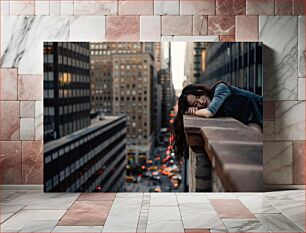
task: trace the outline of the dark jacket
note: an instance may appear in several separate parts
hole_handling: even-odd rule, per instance
[[[232,117],[246,124],[251,123],[256,123],[263,127],[263,97],[248,91],[240,89],[236,87],[228,85],[224,83],[218,83],[213,89],[213,97],[208,107],[208,110],[213,113],[216,117],[220,116]]]

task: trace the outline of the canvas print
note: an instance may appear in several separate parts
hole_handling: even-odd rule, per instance
[[[235,191],[239,192],[262,191],[262,151],[263,105],[262,43],[248,42],[242,43],[174,42],[44,42],[44,192],[212,192]]]

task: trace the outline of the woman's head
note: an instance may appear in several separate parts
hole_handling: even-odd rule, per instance
[[[190,84],[183,89],[182,92],[181,96],[179,97],[178,106],[178,114],[183,115],[188,109],[190,107],[206,108],[209,104],[212,98],[213,93],[212,89],[202,84]]]
[[[181,160],[183,157],[184,150],[187,145],[185,136],[184,131],[183,120],[183,116],[187,111],[189,107],[206,108],[209,104],[212,98],[213,94],[213,90],[210,88],[202,84],[192,84],[187,86],[183,89],[178,101],[178,112],[176,117],[172,126],[172,132],[174,136],[174,146],[176,153],[178,159]]]
[[[202,95],[198,96],[192,94],[188,94],[186,97],[188,105],[188,106],[193,107],[197,107],[199,109],[203,108],[207,108],[211,101],[210,97],[206,95]]]

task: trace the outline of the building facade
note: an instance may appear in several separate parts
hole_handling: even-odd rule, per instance
[[[92,110],[95,112],[102,112],[108,115],[126,114],[127,118],[127,132],[128,148],[129,154],[137,160],[139,156],[148,157],[160,130],[161,107],[160,99],[161,87],[158,80],[156,67],[158,63],[161,67],[160,61],[156,62],[155,57],[158,55],[161,60],[160,54],[159,43],[121,42],[112,42],[102,43],[96,42],[91,44],[90,48],[91,52],[91,90]]]
[[[170,126],[170,113],[173,108],[175,105],[176,98],[175,95],[175,91],[174,86],[172,80],[172,75],[170,69],[161,69],[159,72],[159,78],[161,85],[162,93],[162,97],[161,110],[162,114],[161,119],[162,117],[161,127],[164,128],[169,128]]]
[[[185,56],[184,65],[184,75],[185,79],[183,83],[183,87],[185,87],[187,85],[195,83],[194,72],[194,47],[195,43],[193,42],[186,42]]]
[[[127,114],[127,137],[128,151],[129,155],[134,155],[136,160],[141,156],[148,158],[152,150],[155,135],[153,110],[154,106],[153,97],[154,61],[153,55],[149,53],[133,53],[129,54],[113,54],[112,58],[113,68],[113,115],[122,114]]]
[[[203,78],[202,77],[206,67],[205,65],[206,57],[206,48],[208,44],[207,42],[195,42],[194,45],[194,53],[193,51],[194,57],[193,61],[194,69],[194,75],[193,79],[194,83],[201,83],[203,82]]]
[[[123,177],[125,172],[126,158],[126,117],[114,117],[108,116],[105,120],[97,118],[91,119],[90,76],[90,47],[89,43],[52,43],[46,42],[44,46],[44,153],[44,190],[50,192],[55,191],[66,192],[115,191],[119,191],[124,180]],[[108,77],[107,68],[103,61],[99,71],[104,71],[104,76]]]
[[[58,139],[90,125],[90,90],[89,43],[67,43],[59,42],[55,43],[51,42],[45,42],[44,45],[44,141],[47,142],[51,140]]]
[[[108,116],[105,120],[101,121],[94,119],[89,127],[83,129],[75,133],[65,136],[60,139],[52,141],[44,145],[44,192],[81,192],[104,191],[120,191],[122,187],[124,180],[126,161],[126,120],[125,116],[113,117]]]
[[[159,97],[161,102],[160,106],[161,110],[161,124],[160,128],[170,128],[170,117],[169,115],[171,111],[175,104],[175,92],[172,78],[171,65],[171,44],[168,42],[161,42],[156,45],[155,54],[156,59],[156,63],[158,79],[158,83],[160,86],[160,93],[161,93]]]
[[[91,79],[91,103],[93,112],[100,112],[106,115],[111,115],[113,111],[113,91],[112,93],[113,75],[112,71],[113,69],[112,58],[113,54],[123,54],[138,53],[148,51],[152,52],[152,46],[146,45],[145,47],[143,43],[127,42],[94,42],[90,44],[90,49]]]
[[[206,70],[202,73],[201,82],[212,85],[218,81],[222,80],[230,84],[255,93],[259,95],[263,95],[263,76],[262,53],[262,42],[232,43],[228,42],[226,43],[209,43],[206,47]]]

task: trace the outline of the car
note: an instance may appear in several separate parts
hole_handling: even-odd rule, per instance
[[[131,176],[126,176],[125,179],[127,183],[137,183],[137,179],[135,177]]]
[[[160,180],[160,176],[158,175],[154,175],[156,176],[152,176],[151,179],[156,180],[160,181],[158,180]]]

